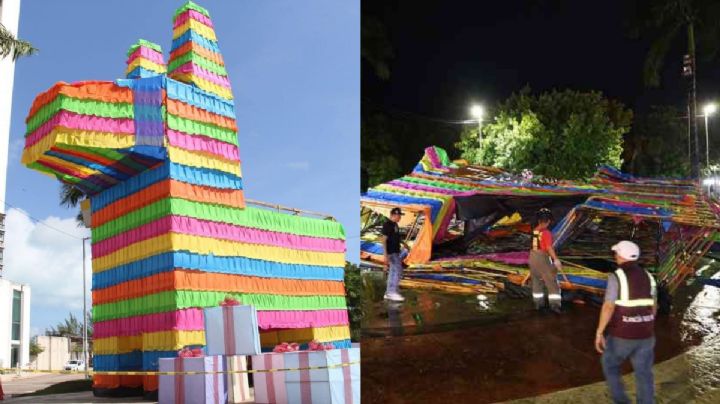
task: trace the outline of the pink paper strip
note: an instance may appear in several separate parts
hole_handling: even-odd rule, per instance
[[[425,152],[434,168],[438,168],[442,166],[441,165],[439,157],[437,154],[436,149],[433,147],[429,147],[425,149]]]
[[[152,49],[142,46],[141,46],[133,52],[127,59],[126,64],[129,65],[136,59],[141,57],[160,65],[164,65],[163,55]]]
[[[131,244],[152,238],[170,232],[222,239],[251,244],[269,245],[299,250],[330,252],[345,252],[345,246],[342,240],[302,236],[286,233],[274,232],[199,219],[182,216],[167,216],[157,220],[93,244],[92,253],[95,259],[112,253]]]
[[[200,151],[216,155],[232,161],[239,161],[239,152],[237,146],[204,136],[198,135],[192,135],[170,129],[168,129],[167,133],[170,145],[179,147],[187,150]]]
[[[188,62],[176,68],[171,72],[174,74],[181,73],[185,73],[194,74],[206,80],[225,88],[230,88],[230,83],[227,77],[218,75],[190,62]]]
[[[190,10],[183,13],[178,16],[174,23],[173,28],[177,28],[179,26],[183,25],[187,20],[191,18],[198,21],[207,26],[212,28],[213,26],[212,22],[209,18],[202,14],[194,10]]]
[[[181,310],[103,321],[94,324],[93,334],[95,338],[104,338],[118,336],[132,336],[144,333],[177,330],[204,330],[204,319],[202,309],[195,308]],[[259,328],[264,330],[319,327],[345,325],[349,323],[346,310],[318,310],[316,311],[258,311],[258,318]]]
[[[106,132],[131,134],[135,133],[134,121],[130,119],[116,119],[77,114],[69,111],[61,110],[25,138],[25,148],[29,147],[36,143],[52,131],[55,127],[60,126],[71,129]]]

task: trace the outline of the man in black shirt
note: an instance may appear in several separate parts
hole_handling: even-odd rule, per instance
[[[383,236],[382,238],[384,250],[384,269],[389,271],[386,292],[383,298],[393,301],[404,301],[404,299],[398,292],[398,286],[402,273],[403,268],[400,256],[400,244],[401,244],[398,224],[403,214],[400,208],[395,208],[391,209],[390,218],[383,226],[382,231]]]

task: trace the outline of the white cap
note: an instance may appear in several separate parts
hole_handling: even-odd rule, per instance
[[[633,261],[637,260],[640,255],[640,250],[637,244],[631,241],[623,240],[612,246],[611,250],[615,252],[622,258],[626,260]]]

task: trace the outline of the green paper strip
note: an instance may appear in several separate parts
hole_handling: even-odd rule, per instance
[[[60,93],[54,100],[44,106],[28,119],[27,123],[26,136],[34,131],[43,124],[49,120],[61,110],[65,110],[79,114],[110,118],[120,119],[124,118],[129,119],[133,119],[133,104],[129,103],[109,103],[88,99],[70,98]]]
[[[92,242],[95,243],[171,214],[227,223],[250,228],[308,236],[324,238],[341,239],[345,238],[344,230],[341,224],[334,221],[297,216],[249,206],[244,209],[240,209],[174,198],[166,198],[108,222],[92,230]]]
[[[210,16],[208,11],[202,7],[191,1],[188,1],[188,2],[178,9],[176,11],[173,17],[173,23],[177,17],[182,13],[188,10],[194,10],[208,17],[209,18]]]
[[[227,76],[227,72],[224,66],[219,65],[205,58],[201,55],[190,50],[179,57],[174,58],[167,67],[168,72],[171,72],[180,66],[190,61],[209,71],[213,72],[221,76]]]
[[[259,310],[313,310],[346,309],[345,296],[292,296],[268,294],[253,294],[218,292],[176,290],[178,291],[167,291],[127,300],[93,306],[93,321],[102,321],[133,316],[164,312],[194,307],[212,307],[216,306],[229,295],[241,300],[243,304],[253,305]]]
[[[195,134],[210,137],[233,145],[237,145],[237,133],[233,130],[219,127],[214,125],[191,120],[167,113],[167,124],[169,128],[189,134]]]

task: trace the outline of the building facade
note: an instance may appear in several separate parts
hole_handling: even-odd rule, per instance
[[[0,279],[0,368],[16,367],[19,363],[23,367],[29,364],[30,324],[30,310],[31,290],[29,285],[16,284],[6,279]]]
[[[0,175],[0,278],[2,275],[3,264],[4,234],[5,200],[7,172],[9,149],[9,141],[14,73],[15,64],[11,57],[10,56],[0,59]],[[19,19],[20,5],[20,0],[0,0],[0,22],[8,31],[17,36]]]
[[[38,355],[33,364],[33,368],[44,370],[62,370],[67,362],[72,359],[81,359],[82,354],[73,353],[73,345],[71,341],[68,337],[52,336],[36,336],[37,345],[44,350]]]

